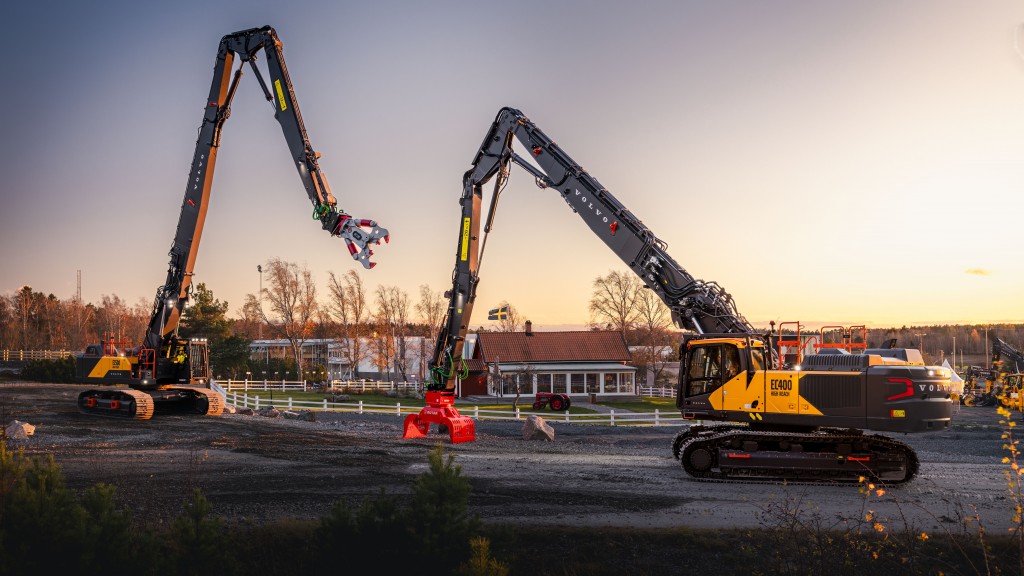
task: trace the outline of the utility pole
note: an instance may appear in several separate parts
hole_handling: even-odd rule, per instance
[[[923,337],[927,336],[927,334],[925,333],[914,333],[916,334],[914,335],[919,337],[919,350],[923,357]]]
[[[262,266],[258,264],[257,269],[259,273],[259,307],[262,315]],[[263,327],[263,322],[262,318],[259,319],[258,333],[258,337],[261,341],[263,337],[262,325]]]

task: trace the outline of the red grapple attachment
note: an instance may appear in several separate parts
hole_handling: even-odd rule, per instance
[[[449,432],[452,444],[475,441],[475,423],[471,418],[460,416],[454,405],[454,394],[450,392],[436,391],[427,391],[426,396],[426,406],[417,414],[408,415],[405,420],[403,438],[420,438],[426,436],[432,423],[446,426]]]

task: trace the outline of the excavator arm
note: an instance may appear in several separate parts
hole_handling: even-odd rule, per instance
[[[1024,354],[1019,351],[999,337],[994,337],[992,345],[992,359],[991,364],[997,376],[999,372],[1006,373],[1019,372],[1024,370]]]
[[[170,261],[165,283],[157,289],[154,307],[144,340],[145,348],[157,349],[166,344],[177,327],[191,290],[192,275],[204,224],[223,127],[231,112],[230,106],[247,62],[256,77],[280,124],[293,160],[313,208],[312,217],[320,222],[323,229],[345,241],[350,254],[366,268],[373,268],[371,245],[389,241],[388,231],[372,220],[354,218],[338,208],[326,178],[318,164],[319,153],[314,151],[309,141],[283,57],[282,44],[273,28],[266,26],[225,35],[221,40],[215,62],[213,79],[200,128],[175,237],[169,253]],[[266,60],[270,82],[265,80],[255,64],[261,53]],[[235,58],[241,62],[233,73]]]
[[[668,307],[677,326],[698,333],[754,333],[754,329],[738,311],[731,296],[716,283],[695,279],[667,253],[667,244],[659,239],[603,186],[568,155],[519,110],[506,107],[500,110],[463,178],[462,211],[459,223],[459,239],[447,313],[438,336],[430,366],[432,377],[427,389],[454,391],[456,379],[464,374],[462,351],[479,281],[479,267],[501,193],[508,179],[511,164],[516,164],[534,176],[538,187],[555,190],[574,212],[580,216],[591,230],[657,294]],[[482,240],[479,233],[484,186],[493,179],[494,184]],[[518,140],[532,158],[532,162],[513,151],[513,140]]]

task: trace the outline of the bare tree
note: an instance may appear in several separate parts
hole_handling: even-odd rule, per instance
[[[502,301],[499,305],[499,309],[507,306],[507,312],[497,320],[498,324],[497,331],[507,333],[524,331],[525,318],[515,307],[506,301]]]
[[[634,363],[638,369],[638,373],[643,374],[651,373],[655,382],[660,380],[665,369],[665,363],[663,355],[664,348],[673,344],[670,330],[672,326],[671,315],[667,307],[655,292],[640,285],[636,298],[636,324],[637,340],[640,347],[640,354],[634,357]]]
[[[510,378],[512,387],[515,393],[515,398],[513,402],[513,409],[518,408],[522,392],[527,389],[532,390],[532,386],[534,378],[537,372],[535,368],[532,364],[522,364],[510,373],[506,373],[505,377]]]
[[[16,313],[19,323],[20,348],[26,350],[35,346],[34,332],[30,329],[34,327],[35,302],[32,296],[33,292],[31,286],[25,285],[15,294],[13,299]]]
[[[298,371],[299,380],[303,379],[303,370],[301,352],[303,344],[313,331],[311,321],[316,310],[316,286],[311,272],[305,266],[301,269],[295,264],[275,258],[270,261],[265,269],[269,274],[269,287],[262,290],[269,303],[270,310],[273,314],[275,322],[271,322],[263,309],[261,311],[264,321],[289,341]]]
[[[593,283],[594,289],[589,305],[592,326],[606,326],[623,333],[624,337],[629,329],[634,325],[638,313],[637,298],[641,285],[639,279],[631,273],[619,271],[611,271],[605,276],[596,278]]]
[[[338,324],[342,337],[342,352],[351,365],[351,377],[356,377],[359,365],[367,359],[370,351],[363,341],[371,332],[368,323],[370,312],[366,298],[366,292],[360,276],[353,270],[349,270],[343,276],[341,281],[331,272],[328,285],[330,296],[330,310]]]
[[[241,308],[238,310],[239,318],[233,322],[233,331],[235,335],[244,337],[250,340],[254,340],[258,338],[260,332],[259,328],[263,321],[259,303],[256,295],[250,293],[245,295],[245,301]]]
[[[66,317],[69,349],[77,350],[84,349],[85,345],[88,340],[88,329],[92,322],[95,309],[92,305],[85,305],[77,295],[66,303],[64,310]]]
[[[379,335],[391,343],[380,348],[390,354],[391,364],[403,380],[407,380],[407,343],[410,302],[408,294],[397,287],[388,287],[378,286],[376,293],[377,317],[379,328],[384,333]]]
[[[414,307],[425,330],[424,337],[420,342],[419,348],[421,376],[429,379],[429,375],[425,374],[423,366],[427,358],[431,358],[434,353],[434,347],[441,328],[441,324],[444,322],[447,303],[441,291],[433,292],[427,284],[419,286],[420,300]]]

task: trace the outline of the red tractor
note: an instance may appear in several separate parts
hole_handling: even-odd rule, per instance
[[[567,411],[571,405],[570,397],[566,394],[546,393],[537,393],[535,399],[533,406],[533,410],[541,410],[548,406],[554,411]]]

